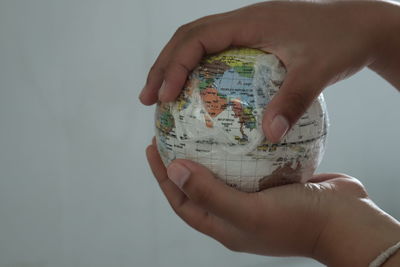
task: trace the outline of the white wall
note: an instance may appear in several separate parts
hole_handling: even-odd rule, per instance
[[[143,151],[153,135],[153,108],[140,105],[136,97],[144,84],[147,71],[161,48],[179,25],[204,15],[232,9],[248,4],[253,1],[135,0],[106,1],[102,0],[35,0],[0,0],[0,266],[47,267],[120,266],[156,267],[189,266],[195,267],[210,266],[255,267],[260,266],[321,266],[306,259],[280,259],[234,253],[227,250],[219,244],[189,228],[171,211],[150,172]],[[399,196],[400,181],[399,177],[400,127],[399,93],[384,81],[369,71],[364,71],[358,75],[327,90],[326,97],[331,119],[331,125],[326,156],[320,170],[346,172],[361,179],[378,204],[396,217],[400,219]]]

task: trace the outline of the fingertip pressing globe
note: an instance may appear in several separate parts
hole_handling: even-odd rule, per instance
[[[233,48],[217,54],[206,56],[189,76],[181,93],[173,103],[158,103],[155,116],[156,136],[158,150],[165,165],[167,165],[177,158],[189,159],[205,166],[215,173],[217,178],[229,185],[245,192],[255,192],[274,186],[297,182],[305,182],[310,178],[321,161],[324,151],[328,125],[328,118],[325,103],[322,94],[315,100],[307,111],[280,142],[275,144],[269,142],[263,133],[262,126],[263,111],[283,83],[286,71],[283,65],[276,56],[256,49],[244,48]]]

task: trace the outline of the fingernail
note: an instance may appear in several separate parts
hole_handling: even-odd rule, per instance
[[[181,189],[190,176],[191,173],[190,172],[187,168],[182,165],[178,163],[173,163],[168,167],[167,172],[169,179]]]
[[[160,101],[162,101],[166,92],[166,84],[165,80],[164,80],[159,90],[158,95]]]
[[[272,136],[279,140],[285,135],[289,128],[289,123],[287,119],[283,116],[282,115],[278,115],[276,116],[275,116],[270,126]]]

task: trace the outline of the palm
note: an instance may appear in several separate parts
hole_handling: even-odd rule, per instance
[[[294,184],[271,188],[257,193],[243,193],[227,186],[215,178],[211,172],[204,167],[189,161],[176,160],[193,169],[191,181],[179,189],[169,178],[154,144],[147,149],[147,156],[152,170],[159,183],[161,188],[175,212],[192,227],[201,232],[214,238],[232,250],[268,255],[293,255],[312,256],[314,248],[320,235],[332,214],[333,205],[344,196],[365,198],[365,192],[362,186],[356,179],[340,174],[324,174],[315,176],[311,183],[301,184]]]

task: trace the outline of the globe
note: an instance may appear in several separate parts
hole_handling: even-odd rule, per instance
[[[263,111],[274,96],[283,82],[286,72],[284,66],[276,56],[256,49],[244,48],[232,48],[217,54],[205,56],[189,76],[181,93],[174,102],[158,103],[155,115],[155,122],[157,147],[164,164],[169,165],[174,159],[181,158],[192,160],[203,165],[211,170],[217,178],[229,185],[245,192],[256,192],[270,187],[309,180],[322,159],[324,151],[328,125],[328,119],[325,102],[322,94],[315,100],[306,112],[279,143],[271,143],[264,135],[262,129]]]

